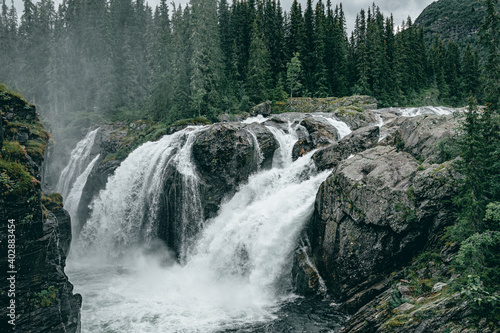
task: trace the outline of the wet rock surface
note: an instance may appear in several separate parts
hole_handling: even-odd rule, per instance
[[[69,216],[60,203],[49,200],[42,201],[41,176],[41,165],[48,137],[45,133],[34,108],[16,96],[11,96],[0,104],[10,122],[23,122],[27,124],[21,132],[22,136],[14,135],[13,126],[8,123],[4,145],[8,142],[11,148],[20,143],[15,139],[20,139],[29,146],[16,155],[2,151],[2,175],[21,188],[19,192],[16,186],[9,188],[2,187],[0,195],[0,229],[2,254],[1,259],[3,270],[0,276],[3,293],[0,298],[0,312],[2,332],[9,332],[13,326],[6,321],[14,319],[16,332],[54,332],[59,333],[80,332],[80,318],[81,296],[73,293],[73,287],[64,272],[65,262],[71,240],[71,224]],[[14,260],[8,261],[8,250],[7,245],[11,239],[15,239],[15,253]],[[15,297],[10,297],[7,292],[12,286],[12,276],[15,280]],[[12,311],[7,308],[11,303],[15,299],[15,316],[10,317]]]

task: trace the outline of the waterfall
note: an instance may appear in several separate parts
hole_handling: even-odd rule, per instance
[[[352,132],[348,125],[344,122],[331,117],[327,117],[323,115],[315,115],[312,117],[316,118],[320,118],[326,120],[329,124],[330,125],[336,129],[338,134],[338,140],[340,140]]]
[[[64,207],[70,215],[72,224],[72,234],[74,239],[78,236],[80,229],[80,223],[79,218],[77,212],[83,190],[87,181],[89,175],[98,159],[99,159],[100,155],[97,155],[86,168],[82,174],[78,176],[71,189],[68,195],[64,200]]]
[[[63,170],[58,181],[56,188],[58,192],[62,194],[63,198],[67,197],[74,182],[79,175],[83,172],[90,160],[92,150],[96,136],[99,130],[99,127],[87,134],[85,138],[78,143],[75,149],[71,153],[70,159],[67,165]]]
[[[283,168],[290,165],[292,162],[292,149],[298,138],[297,134],[294,128],[292,128],[292,124],[288,121],[288,128],[287,132],[281,129],[271,126],[266,126],[271,132],[279,144],[279,147],[274,153],[272,165],[273,168]]]
[[[250,135],[252,138],[253,143],[255,151],[255,160],[256,170],[260,170],[261,165],[264,160],[264,156],[261,149],[256,134],[250,129],[252,128],[246,128],[246,130]]]
[[[145,143],[128,156],[109,179],[105,189],[100,192],[98,196],[91,205],[92,213],[80,236],[81,241],[76,244],[78,252],[83,253],[93,252],[98,253],[105,253],[112,257],[122,255],[124,251],[140,244],[151,244],[156,237],[158,225],[158,210],[163,190],[165,174],[170,166],[174,167],[182,176],[184,184],[182,196],[185,204],[182,211],[183,226],[182,235],[183,241],[188,238],[189,226],[200,224],[202,220],[201,209],[197,186],[197,177],[191,160],[191,148],[197,133],[204,128],[189,127],[172,135],[165,136],[158,141]]]
[[[300,233],[313,212],[316,194],[320,185],[329,175],[329,171],[318,172],[312,159],[313,151],[292,162],[291,150],[298,137],[290,122],[287,131],[267,126],[281,146],[273,157],[273,169],[261,170],[250,176],[247,183],[240,186],[236,193],[222,204],[217,216],[207,221],[202,221],[198,174],[192,160],[192,146],[202,128],[190,128],[164,137],[158,141],[145,143],[133,152],[122,162],[92,205],[93,211],[82,232],[77,245],[78,250],[68,269],[70,276],[88,304],[94,305],[82,308],[83,332],[220,332],[226,329],[233,330],[273,319],[282,302],[292,299],[291,263]],[[157,209],[164,186],[165,173],[173,167],[182,176],[183,198],[182,217],[184,226],[195,226],[199,234],[194,238],[189,230],[184,230],[180,236],[183,246],[180,264],[174,261],[167,250],[156,240],[158,221]]]

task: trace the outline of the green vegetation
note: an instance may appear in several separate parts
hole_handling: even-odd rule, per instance
[[[30,175],[30,174],[22,164],[15,162],[7,161],[3,159],[0,159],[0,174],[2,175],[0,178],[0,195],[7,197],[10,195],[15,196],[19,196],[27,193],[33,189],[33,187],[38,181]]]
[[[46,195],[42,193],[42,204],[45,205],[52,203],[62,207],[63,205],[63,199],[61,194],[59,193],[53,193],[49,195]]]
[[[56,295],[57,290],[54,286],[50,286],[45,290],[43,290],[37,293],[35,293],[35,297],[36,298],[32,299],[32,303],[36,306],[46,307],[50,307],[56,299]]]

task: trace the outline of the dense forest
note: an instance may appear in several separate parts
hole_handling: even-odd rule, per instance
[[[0,79],[23,93],[40,108],[43,115],[51,121],[80,112],[95,113],[118,120],[125,116],[146,117],[170,123],[179,119],[201,116],[214,120],[219,113],[240,113],[265,100],[282,100],[290,96],[320,97],[365,94],[377,97],[380,106],[431,104],[463,105],[471,93],[478,96],[482,103],[481,66],[475,47],[460,48],[453,42],[445,43],[437,38],[427,46],[422,28],[414,25],[410,18],[398,27],[392,17],[385,17],[376,5],[358,13],[353,32],[348,36],[342,4],[333,6],[331,1],[307,1],[305,9],[295,0],[289,12],[285,12],[277,0],[233,1],[231,5],[225,0],[193,0],[184,8],[173,3],[170,8],[164,0],[154,10],[142,0],[65,0],[56,11],[53,0],[24,0],[24,9],[19,20],[15,7],[2,0],[0,23],[0,57],[3,61],[0,71]]]

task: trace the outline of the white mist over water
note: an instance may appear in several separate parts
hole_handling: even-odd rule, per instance
[[[188,252],[182,265],[175,262],[159,241],[154,241],[154,208],[165,168],[171,163],[184,177],[184,186],[192,186],[195,194],[198,180],[191,158],[191,145],[197,133],[204,129],[187,129],[163,138],[157,142],[146,143],[131,154],[116,171],[93,205],[93,212],[69,261],[67,272],[75,286],[75,291],[83,295],[82,332],[219,332],[228,329],[237,329],[253,323],[273,320],[281,302],[291,298],[291,265],[293,252],[297,244],[299,234],[312,213],[317,190],[328,175],[328,171],[318,173],[312,160],[313,151],[292,163],[291,150],[297,138],[290,124],[288,133],[268,126],[280,143],[282,150],[275,153],[274,169],[256,172],[235,195],[221,206],[218,216],[205,222],[205,228],[193,242],[193,250]],[[146,242],[153,244],[154,252],[141,250],[141,245]],[[123,255],[118,260],[114,256],[117,252]],[[142,224],[149,225],[145,229],[138,227]]]
[[[96,136],[99,130],[99,127],[87,134],[85,138],[78,143],[75,149],[71,152],[71,156],[68,164],[63,170],[60,176],[58,183],[56,187],[57,191],[66,199],[69,194],[70,190],[73,184],[76,179],[84,170],[88,164]]]

